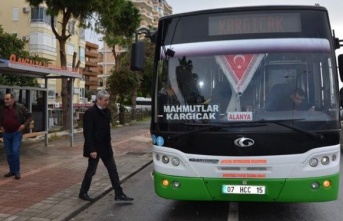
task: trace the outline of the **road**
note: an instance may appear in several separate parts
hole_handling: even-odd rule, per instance
[[[187,221],[191,220],[204,221],[252,221],[267,220],[290,221],[296,220],[307,221],[325,221],[323,220],[337,221],[342,220],[341,213],[343,207],[342,192],[341,190],[338,201],[317,203],[240,203],[218,202],[203,202],[181,201],[168,200],[160,198],[154,193],[153,186],[153,182],[151,178],[152,165],[150,165],[124,183],[123,188],[127,195],[134,197],[135,201],[132,203],[115,203],[113,199],[113,192],[111,192],[70,220],[75,221],[84,221],[88,220],[105,221],[113,220],[120,221],[147,221]],[[341,177],[340,183],[343,183],[343,178]],[[343,169],[341,161],[341,170]]]

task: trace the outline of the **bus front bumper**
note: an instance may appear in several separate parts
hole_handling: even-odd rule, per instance
[[[283,179],[234,179],[212,178],[184,177],[171,176],[155,172],[154,173],[154,179],[155,191],[158,196],[168,199],[181,200],[212,201],[227,201],[274,202],[313,202],[332,201],[337,199],[339,186],[339,173],[327,176],[320,177]],[[263,194],[249,193],[249,191],[243,191],[246,187],[264,187]],[[239,187],[243,192],[229,193],[224,189],[229,186]],[[324,187],[323,183],[328,180],[331,184],[329,187]],[[318,188],[313,189],[314,185]]]

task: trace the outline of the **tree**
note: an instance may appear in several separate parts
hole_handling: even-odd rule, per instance
[[[135,90],[140,87],[140,78],[141,76],[136,73],[131,71],[129,67],[128,53],[124,53],[118,58],[121,60],[122,64],[121,68],[118,70],[112,70],[112,74],[111,75],[107,80],[107,89],[111,95],[111,102],[113,106],[116,102],[116,98],[118,95],[120,105],[123,104],[125,97],[129,96],[133,93],[131,92]],[[120,108],[120,114],[119,118],[120,124],[124,124],[124,112],[123,108]]]
[[[71,18],[74,18],[82,22],[83,21],[91,16],[97,9],[99,0],[38,0],[25,0],[31,5],[37,7],[41,4],[45,3],[47,7],[47,13],[51,18],[51,28],[56,38],[59,43],[59,50],[61,66],[63,68],[67,67],[67,59],[65,51],[66,47],[66,42],[72,35],[67,28],[68,23]],[[62,78],[62,87],[61,91],[62,101],[62,110],[63,116],[68,116],[69,106],[68,108],[69,102],[68,89],[72,81],[67,78]],[[66,129],[69,125],[69,121],[68,117],[63,117],[63,127]],[[61,15],[61,21],[55,21],[55,16],[59,16],[57,15]],[[78,68],[77,65],[79,63],[72,62],[76,65],[72,68]],[[61,27],[56,29],[55,24],[57,23]]]
[[[16,34],[11,34],[4,32],[2,27],[0,24],[0,58],[4,58],[7,59],[9,58],[11,54],[16,54],[16,56],[23,58],[30,58],[31,60],[35,60],[42,61],[42,59],[37,56],[30,56],[28,51],[24,51],[25,43],[25,42],[20,39],[18,39]],[[39,86],[39,85],[36,78],[14,75],[10,75],[0,74],[0,85],[7,85],[26,86],[30,86],[35,87]]]
[[[99,15],[98,17],[99,21],[98,25],[100,26],[102,31],[104,35],[104,40],[109,47],[112,48],[112,52],[115,60],[115,69],[118,71],[120,68],[120,61],[117,54],[116,49],[116,45],[127,46],[131,44],[132,37],[139,26],[140,22],[140,15],[139,10],[135,7],[131,1],[125,0],[104,0],[100,2],[98,11]]]
[[[122,104],[126,96],[131,96],[132,100],[135,100],[136,96],[136,92],[140,84],[141,76],[135,76],[138,75],[129,70],[129,63],[127,58],[128,54],[126,53],[119,55],[116,51],[116,45],[123,46],[125,48],[129,48],[135,33],[140,23],[140,15],[139,10],[135,7],[131,1],[125,0],[106,0],[101,3],[98,10],[99,14],[99,25],[104,35],[104,40],[111,49],[115,60],[115,69],[107,81],[108,89],[111,94],[112,105],[116,103],[117,94],[119,97],[119,103]],[[124,122],[123,113],[123,108],[120,108],[120,123]],[[120,61],[125,60],[128,61],[124,64]],[[133,117],[134,115],[134,109],[133,111]]]

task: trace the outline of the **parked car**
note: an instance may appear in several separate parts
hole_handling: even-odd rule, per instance
[[[141,97],[137,97],[136,100],[136,109],[149,110],[150,112],[151,108],[151,98]]]
[[[132,108],[130,107],[132,106],[123,105],[125,109],[125,112],[130,113]],[[119,111],[120,103],[116,103],[117,107],[117,114],[119,114]]]

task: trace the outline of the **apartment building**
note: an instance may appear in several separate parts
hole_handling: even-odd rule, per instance
[[[5,32],[10,33],[17,34],[17,36],[26,42],[26,48],[32,55],[36,55],[50,60],[51,64],[58,66],[60,66],[59,44],[52,31],[50,23],[50,16],[46,15],[47,8],[45,4],[42,4],[38,7],[32,7],[24,0],[12,0],[10,1],[2,1],[0,9],[0,22]],[[72,67],[73,55],[75,51],[78,55],[78,59],[81,61],[80,70],[85,66],[85,30],[78,27],[79,21],[71,19],[68,24],[68,30],[72,35],[67,42],[66,46],[67,62],[67,67]],[[48,100],[49,104],[54,104],[57,102],[61,102],[61,80],[57,79],[48,79]],[[80,90],[85,87],[85,81],[77,79],[74,84],[74,92],[73,103],[79,103],[84,101],[84,90]],[[55,26],[57,30],[62,29],[58,21],[62,20],[60,15],[55,18],[56,23]],[[39,82],[43,85],[44,85],[44,82]]]
[[[157,27],[158,23],[158,21],[161,17],[172,14],[172,7],[168,4],[166,0],[131,0],[136,7],[140,10],[141,20],[141,27],[147,27],[151,26],[153,27]]]
[[[136,7],[140,10],[141,20],[140,27],[153,27],[157,28],[159,19],[163,16],[172,14],[172,7],[168,4],[166,0],[131,0]],[[106,88],[106,80],[110,75],[111,71],[115,65],[115,61],[112,50],[104,42],[104,47],[99,50],[99,71],[100,75],[98,76],[100,84],[98,89]],[[119,53],[128,49],[117,46],[116,45],[116,52]]]
[[[26,49],[31,53],[50,60],[53,65],[60,66],[59,44],[54,35],[50,25],[50,16],[46,15],[47,6],[43,3],[38,7],[30,7],[28,3],[24,0],[12,0],[10,1],[2,1],[0,9],[0,22],[5,32],[16,34],[20,38],[26,41]],[[95,51],[98,46],[90,42],[86,43],[85,30],[78,26],[79,20],[71,19],[68,24],[68,30],[72,35],[67,42],[66,46],[67,62],[68,67],[72,67],[73,54],[76,52],[80,61],[80,70],[84,76],[82,80],[76,79],[74,85],[74,92],[73,103],[83,103],[87,101],[85,97],[85,91],[93,89],[102,89],[106,88],[106,79],[110,74],[115,65],[115,60],[111,49],[106,45],[99,50],[97,56]],[[164,0],[131,0],[140,11],[142,21],[140,27],[157,27],[159,18],[172,13],[172,7]],[[48,100],[49,104],[61,103],[61,80],[57,79],[48,79]],[[61,16],[55,17],[57,30],[61,29],[60,22]],[[119,53],[127,49],[118,46],[115,51]],[[40,82],[43,86],[45,82]]]
[[[85,80],[85,90],[97,90],[99,85],[98,80],[98,71],[99,73],[98,64],[98,59],[99,55],[98,50],[99,46],[96,44],[86,41],[85,56],[86,60],[85,63],[85,67],[82,72],[84,76]]]

